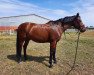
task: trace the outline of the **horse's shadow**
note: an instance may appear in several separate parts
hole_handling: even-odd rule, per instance
[[[50,66],[48,64],[43,61],[47,61],[48,63],[48,60],[49,56],[35,56],[27,55],[27,59],[28,58],[26,61],[32,61],[38,62],[44,64],[46,66]],[[18,62],[17,58],[15,54],[11,55],[8,55],[7,58],[11,60],[13,60],[17,62]],[[22,54],[22,61],[25,61],[24,59],[24,56]]]

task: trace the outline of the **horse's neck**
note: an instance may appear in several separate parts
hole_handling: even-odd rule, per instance
[[[62,30],[63,32],[67,30],[67,29],[71,27],[71,25],[65,24],[64,23]]]

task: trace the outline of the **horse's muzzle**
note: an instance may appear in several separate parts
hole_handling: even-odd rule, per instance
[[[81,32],[85,32],[86,30],[86,26],[85,28],[81,28],[80,31]]]

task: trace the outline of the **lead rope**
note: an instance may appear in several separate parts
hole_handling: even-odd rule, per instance
[[[78,32],[77,43],[75,55],[73,65],[69,71],[68,71],[66,75],[70,75],[69,74],[75,67],[77,56],[78,47],[80,34],[80,33],[79,29]]]
[[[64,30],[64,35],[66,40],[66,35]]]

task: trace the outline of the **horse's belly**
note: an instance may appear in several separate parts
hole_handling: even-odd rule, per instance
[[[39,43],[44,43],[49,41],[47,40],[45,40],[40,38],[32,37],[31,40],[32,40]]]
[[[32,30],[30,33],[30,39],[36,42],[42,43],[47,42],[48,42],[49,38],[48,40],[49,37],[49,34],[46,30],[42,29],[38,29],[40,30],[37,29],[36,30]]]

